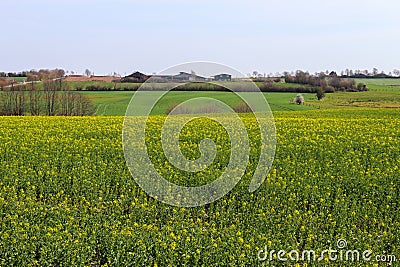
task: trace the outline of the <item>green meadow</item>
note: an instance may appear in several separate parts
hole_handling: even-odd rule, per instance
[[[109,116],[118,116],[125,115],[125,111],[130,101],[135,92],[114,91],[100,92],[92,92],[86,91],[82,93],[90,98],[96,107],[96,115]],[[167,110],[172,106],[193,98],[200,97],[208,97],[220,100],[231,106],[241,102],[240,98],[235,93],[225,92],[198,92],[176,91],[166,93],[164,97],[161,99],[152,112],[153,115],[161,115],[166,114]],[[296,105],[289,102],[298,94],[294,93],[263,93],[273,111],[292,111],[313,109],[317,108],[309,105]],[[306,101],[315,99],[315,94],[303,94],[306,100]],[[142,92],[150,98],[156,93],[153,92]],[[248,94],[252,94],[256,97],[259,95],[252,93],[245,93]],[[137,107],[139,110],[145,107]]]

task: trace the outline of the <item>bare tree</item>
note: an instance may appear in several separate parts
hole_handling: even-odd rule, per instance
[[[56,72],[56,76],[59,78],[61,78],[65,76],[65,71],[62,69],[56,69],[55,72]]]
[[[69,85],[67,85],[63,87],[62,92],[60,95],[60,104],[61,106],[60,115],[65,116],[73,116],[74,111],[76,108],[77,97],[77,93],[73,92],[70,88]]]
[[[8,116],[13,115],[13,105],[12,105],[14,97],[14,92],[11,87],[6,87],[1,95],[2,99],[1,104],[1,115],[5,115]]]
[[[81,94],[76,94],[75,97],[75,107],[73,112],[73,116],[80,116],[93,115],[95,111],[95,110],[89,99],[85,96]]]
[[[55,108],[57,94],[57,90],[58,86],[56,82],[51,80],[50,80],[43,82],[44,93],[45,97],[46,115],[48,116],[52,116],[56,115],[55,112]]]
[[[25,85],[19,85],[21,86],[17,86],[17,95],[15,101],[15,115],[19,116],[23,116],[25,113]]]
[[[30,85],[28,85],[29,97],[29,106],[30,114],[33,116],[40,115],[41,106],[42,92],[38,90],[38,89],[32,81]]]
[[[77,92],[71,91],[67,84],[63,83],[61,79],[56,80],[46,80],[43,84],[43,91],[39,90],[34,83],[16,86],[13,84],[10,86],[4,87],[3,93],[0,93],[0,115],[17,116],[22,116],[29,112],[32,115],[42,115],[53,116],[57,115],[70,116],[82,116],[93,115],[95,112],[95,108],[87,97]]]
[[[5,87],[2,94],[1,95],[1,112],[0,112],[2,115],[15,116],[20,116],[24,115],[25,109],[25,92],[23,86],[14,86],[14,84],[13,84],[9,87]]]
[[[89,77],[91,76],[92,72],[88,69],[85,70],[85,75]]]
[[[8,83],[6,79],[4,78],[0,78],[0,88],[1,90],[4,86],[8,85]]]

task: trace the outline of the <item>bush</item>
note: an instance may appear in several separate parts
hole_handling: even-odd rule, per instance
[[[90,85],[86,86],[86,90],[89,91],[109,91],[113,90],[113,88],[105,85],[92,84],[94,85]]]
[[[303,105],[305,103],[304,98],[301,94],[297,94],[293,101],[297,104],[299,105]]]
[[[317,98],[319,100],[323,99],[325,96],[325,92],[322,88],[318,88],[316,92]]]
[[[331,86],[326,86],[324,89],[325,93],[334,93],[335,92],[335,88]]]
[[[306,85],[300,86],[302,85],[296,86],[286,86],[283,84],[277,85],[270,82],[267,82],[260,85],[259,86],[260,91],[265,92],[283,92],[302,93],[315,93],[318,87],[315,87]]]
[[[357,90],[360,91],[368,91],[369,90],[364,83],[358,83],[357,86]]]
[[[237,104],[236,104],[232,107],[235,112],[238,113],[252,113],[252,110],[246,103],[242,102]]]

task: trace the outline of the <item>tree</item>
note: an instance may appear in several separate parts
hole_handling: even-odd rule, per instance
[[[326,88],[328,85],[326,80],[324,79],[320,79],[319,82],[319,86],[323,88]]]
[[[38,89],[34,82],[22,85],[13,85],[4,87],[2,92],[0,94],[0,115],[17,116],[22,116],[30,113],[33,116],[41,115],[56,116],[54,115],[73,116],[79,116],[92,115],[95,113],[95,109],[88,98],[80,93],[71,91],[68,84],[62,83],[62,79],[56,80],[49,79],[51,80],[45,80],[43,84],[43,90]]]
[[[88,69],[85,70],[85,75],[89,77],[91,76],[92,72]]]
[[[27,82],[38,81],[40,80],[40,77],[39,76],[35,74],[29,73],[27,77]]]
[[[23,116],[25,113],[25,86],[23,85],[19,86],[17,86],[16,91],[17,89],[17,93],[15,101],[15,115],[19,116]]]
[[[4,88],[3,92],[0,96],[1,97],[0,102],[2,104],[0,112],[1,115],[16,116],[20,116],[24,115],[25,99],[25,91],[23,86],[14,86],[13,84],[9,87]]]
[[[400,76],[400,70],[396,69],[395,70],[394,68],[393,73],[395,76]]]
[[[373,72],[372,73],[374,76],[378,74],[378,69],[377,68],[373,68]]]
[[[317,99],[320,100],[324,98],[325,97],[325,93],[323,89],[319,87],[318,89],[317,87],[316,93]]]
[[[0,78],[0,89],[1,89],[8,84],[7,80],[4,78]]]
[[[32,82],[29,86],[28,84],[29,96],[29,105],[30,113],[33,117],[34,116],[40,115],[41,106],[42,92],[38,90],[34,83]]]
[[[48,116],[52,116],[56,115],[56,104],[57,92],[58,85],[56,81],[48,80],[43,83],[43,87],[45,96],[46,114]]]
[[[332,77],[329,81],[329,86],[331,86],[335,88],[339,88],[340,86],[340,78],[338,77]]]
[[[60,78],[65,76],[65,71],[62,69],[57,69],[55,70],[57,78]]]

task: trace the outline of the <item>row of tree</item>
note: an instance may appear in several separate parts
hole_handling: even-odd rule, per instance
[[[38,71],[34,70],[32,70],[27,73],[27,81],[38,81],[53,80],[59,78],[61,78],[65,76],[65,71],[61,69],[56,69],[52,70],[46,69],[42,69]]]
[[[353,78],[396,78],[400,77],[400,70],[396,69],[395,69],[387,74],[383,71],[379,71],[377,68],[373,68],[371,72],[367,70],[355,70],[347,69],[343,71],[341,71],[340,76],[344,78],[346,77]]]
[[[0,94],[0,115],[13,116],[19,116],[30,115],[35,116],[39,115],[56,116],[79,116],[94,115],[95,109],[87,97],[77,92],[69,90],[71,89],[60,81],[48,80],[43,83],[43,89],[39,90],[38,86],[33,83],[22,85],[6,87]]]
[[[286,73],[284,78],[286,83],[293,83],[313,86],[322,88],[325,92],[344,91],[366,91],[369,89],[362,83],[356,83],[355,79],[347,78],[342,78],[338,76],[334,73],[327,74],[323,73],[319,73],[314,75],[299,70],[293,75]]]
[[[328,75],[334,73],[338,76],[344,77],[355,78],[400,78],[400,69],[394,69],[387,73],[378,69],[379,68],[374,68],[371,70],[362,70],[358,69],[354,70],[350,69],[346,69],[341,71],[336,74],[336,72],[327,70],[324,72],[316,73],[315,75],[323,74]],[[46,76],[53,76],[53,78],[63,77],[66,73],[73,75],[76,73],[73,71],[65,71],[62,69],[49,70],[47,69],[41,69],[39,70],[33,70],[17,72],[0,72],[0,77],[27,77],[32,76],[38,78],[38,80],[44,80],[43,77]],[[259,71],[254,71],[246,75],[249,77],[263,79],[261,78],[279,77],[283,77],[289,74],[294,75],[294,72],[289,73],[289,72],[271,74],[261,73],[257,72]],[[133,78],[136,83],[138,79],[143,79],[143,77],[138,77],[130,75],[125,77],[128,81]],[[84,72],[84,75],[89,76],[93,75],[92,71],[87,68]],[[112,75],[117,76],[118,74],[114,72]],[[141,74],[145,76],[147,75]]]
[[[338,75],[338,72],[326,70],[325,72],[318,72],[313,75],[317,76],[322,75],[331,76],[333,75],[342,77],[343,78],[400,78],[400,70],[394,69],[387,73],[385,71],[381,71],[377,68],[373,68],[372,70],[364,70],[356,69],[358,70],[347,69],[340,71]],[[278,72],[266,74],[267,73],[259,73],[258,71],[254,71],[251,73],[247,73],[248,77],[255,79],[261,79],[277,77],[283,77],[289,74],[290,75],[294,76],[296,72],[283,72],[283,74]]]

